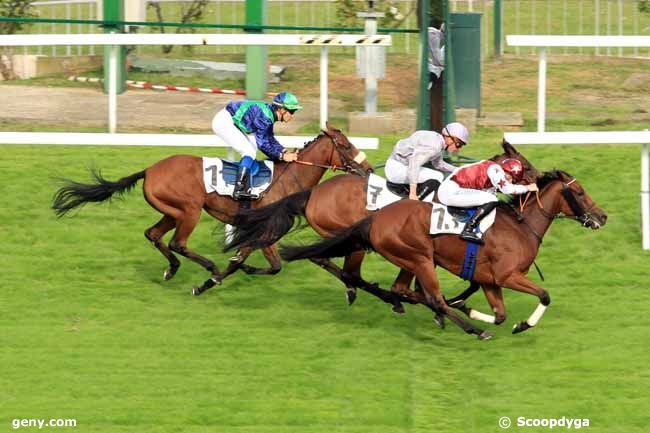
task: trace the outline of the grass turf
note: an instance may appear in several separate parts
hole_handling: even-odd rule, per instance
[[[539,418],[590,418],[590,432],[647,432],[649,371],[646,366],[648,333],[647,253],[640,250],[638,196],[639,146],[591,146],[554,148],[522,147],[525,154],[542,169],[561,168],[575,175],[610,217],[606,227],[593,233],[566,219],[555,222],[546,237],[539,258],[553,302],[538,327],[520,335],[510,336],[510,326],[528,316],[538,301],[532,297],[505,290],[509,318],[490,342],[479,342],[450,324],[445,331],[436,329],[426,308],[408,306],[405,317],[393,316],[388,307],[362,293],[352,308],[345,304],[342,285],[320,269],[307,263],[289,263],[276,277],[253,277],[237,274],[197,299],[189,295],[189,288],[208,276],[201,268],[185,260],[176,278],[163,283],[164,258],[143,238],[144,229],[157,221],[158,215],[142,200],[140,188],[110,205],[88,206],[73,217],[57,220],[48,209],[57,175],[86,180],[85,167],[95,163],[111,180],[137,171],[174,152],[170,149],[112,149],[95,147],[5,146],[0,164],[3,182],[0,261],[4,264],[0,300],[0,400],[0,426],[9,431],[12,418],[76,418],[77,428],[59,428],[55,431],[116,432],[483,432],[500,430],[496,422],[501,416]],[[219,240],[210,217],[204,217],[189,244],[224,266],[227,256],[218,253]],[[364,269],[365,275],[387,287],[397,271],[373,254]],[[496,153],[499,131],[484,129],[473,137],[473,155],[483,157]],[[443,272],[440,276],[447,295],[456,294],[465,284]],[[381,150],[368,153],[375,163],[385,158],[395,137],[383,137]],[[485,311],[486,304],[480,293],[469,304]],[[304,233],[290,237],[293,242],[313,237]]]

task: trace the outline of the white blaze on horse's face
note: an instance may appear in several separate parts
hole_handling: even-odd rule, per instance
[[[365,161],[367,157],[364,151],[359,151],[357,155],[354,157],[353,161],[357,163],[357,164],[361,164]]]

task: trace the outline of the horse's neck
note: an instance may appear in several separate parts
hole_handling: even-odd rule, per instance
[[[543,209],[540,209],[536,200],[532,200],[524,210],[523,215],[528,225],[533,229],[536,236],[543,237],[550,227],[554,219],[553,217],[560,212],[561,204],[561,194],[559,185],[555,183],[545,187],[539,196]]]
[[[330,160],[334,153],[333,144],[325,135],[319,137],[312,143],[300,152],[299,157],[300,160],[316,164],[327,165],[332,165]]]
[[[282,176],[288,178],[284,181],[290,184],[296,186],[290,189],[296,191],[313,187],[318,183],[325,173],[326,169],[321,167],[306,165],[298,163],[290,163],[285,166],[285,172]],[[325,165],[330,165],[329,159],[332,152],[331,147],[326,145],[318,145],[320,141],[318,141],[311,144],[305,149],[299,153],[298,160],[314,164]],[[324,137],[317,140],[325,140]]]

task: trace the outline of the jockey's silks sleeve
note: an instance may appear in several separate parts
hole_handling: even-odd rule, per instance
[[[390,158],[396,159],[399,162],[408,164],[408,177],[409,183],[417,183],[419,170],[426,163],[430,161],[435,169],[447,172],[451,172],[457,168],[445,162],[442,157],[442,152],[445,147],[444,138],[439,134],[433,131],[420,130],[415,132],[408,137],[398,141]]]
[[[528,188],[523,185],[518,185],[510,183],[507,179],[504,171],[501,166],[495,163],[489,166],[487,170],[487,174],[493,186],[499,191],[505,194],[523,194],[528,192]]]
[[[258,149],[272,159],[280,159],[284,147],[277,140],[274,135],[273,127],[276,120],[273,111],[273,107],[269,104],[259,101],[243,101],[241,102],[232,102],[226,107],[233,117],[236,126],[245,133],[254,135]]]

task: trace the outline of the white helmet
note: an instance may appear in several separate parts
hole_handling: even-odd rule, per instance
[[[443,135],[447,135],[455,137],[463,142],[463,143],[468,144],[469,140],[469,132],[466,127],[462,124],[458,122],[454,122],[449,124],[443,128]]]

